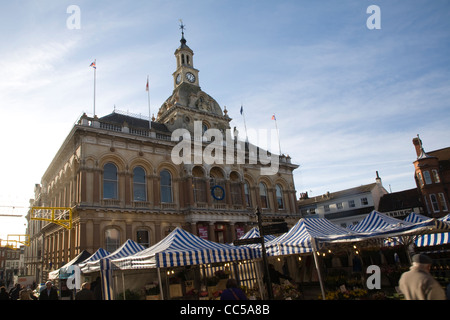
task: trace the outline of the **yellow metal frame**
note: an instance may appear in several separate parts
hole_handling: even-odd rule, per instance
[[[72,208],[66,207],[31,207],[31,214],[30,219],[33,220],[45,221],[57,224],[65,228],[70,230],[72,227]]]
[[[6,240],[4,240],[0,239],[0,247],[8,248],[10,249],[17,250],[19,249],[21,244],[26,246],[30,246],[30,244],[29,235],[8,235],[8,239]],[[28,240],[24,240],[24,241],[21,240],[9,239],[10,236],[27,236],[28,238]],[[7,244],[2,244],[5,243]]]
[[[30,235],[26,234],[11,234],[7,235],[7,242],[11,241],[15,241],[17,244],[21,244],[29,247],[31,243],[30,239]],[[18,237],[18,241],[17,239],[10,239],[10,237]],[[22,238],[24,237],[25,239]]]

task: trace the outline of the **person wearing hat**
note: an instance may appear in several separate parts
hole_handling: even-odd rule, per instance
[[[430,273],[431,263],[432,265],[432,259],[426,255],[422,254],[417,254],[412,257],[412,265],[409,271],[403,273],[399,281],[399,289],[404,295],[406,300],[445,300],[446,296],[444,291],[440,284],[433,277]]]

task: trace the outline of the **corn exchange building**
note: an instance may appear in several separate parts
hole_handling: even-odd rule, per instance
[[[72,207],[72,224],[70,229],[47,221],[34,220],[29,213],[28,233],[31,237],[31,245],[26,248],[26,273],[36,275],[38,281],[45,280],[48,272],[62,266],[84,250],[94,253],[99,247],[112,252],[128,239],[149,247],[161,240],[177,226],[203,238],[222,243],[229,243],[240,237],[257,224],[254,210],[258,207],[265,218],[282,218],[292,226],[298,219],[293,174],[298,165],[292,164],[289,156],[267,154],[278,163],[275,174],[261,174],[261,169],[270,165],[253,159],[263,150],[230,133],[230,120],[226,108],[222,108],[211,96],[201,90],[198,70],[194,68],[194,53],[187,45],[183,34],[179,47],[175,50],[176,66],[173,76],[174,91],[158,110],[157,117],[150,120],[114,110],[111,114],[100,117],[83,115],[74,126],[41,179],[41,183],[35,185],[35,197],[30,205],[34,207]],[[193,160],[196,148],[215,157],[223,152],[223,161],[174,161],[174,149],[177,157],[185,157],[190,148],[177,149],[181,141],[187,146],[193,146],[190,150]],[[232,153],[224,146],[225,142],[208,138],[208,131],[221,134],[232,147]],[[176,131],[184,133],[183,138],[172,139]],[[197,127],[201,130],[201,139],[194,134]],[[239,155],[243,155],[245,161],[238,161]]]

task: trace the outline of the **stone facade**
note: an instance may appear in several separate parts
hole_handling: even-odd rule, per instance
[[[256,221],[255,211],[258,206],[265,217],[284,218],[292,226],[298,219],[293,171],[299,166],[291,163],[290,158],[283,155],[275,155],[279,164],[277,172],[272,175],[261,175],[261,168],[268,166],[251,160],[251,154],[255,151],[262,152],[259,148],[229,135],[229,117],[214,99],[200,89],[197,70],[193,68],[192,51],[187,46],[183,36],[180,47],[175,53],[177,67],[174,77],[174,91],[159,110],[157,119],[151,121],[116,111],[101,118],[83,115],[74,126],[36,187],[32,206],[43,207],[72,207],[72,229],[66,229],[59,225],[29,218],[28,232],[31,236],[31,246],[27,248],[27,267],[29,273],[45,276],[46,272],[58,268],[84,250],[94,253],[100,247],[112,252],[129,238],[146,246],[155,244],[177,227],[181,227],[192,233],[217,242],[231,242],[253,227]],[[202,123],[202,134],[209,129],[216,129],[230,139],[233,149],[232,160],[221,163],[174,163],[172,152],[179,142],[172,139],[172,133],[179,128],[194,133],[194,122]],[[202,135],[202,141],[188,140],[187,144],[192,145],[192,154],[200,144],[202,153],[212,142]],[[177,82],[177,75],[182,74],[184,78],[189,71],[195,75],[195,81],[189,79]],[[239,152],[244,155],[244,164],[236,160]],[[219,147],[212,152],[223,152]]]

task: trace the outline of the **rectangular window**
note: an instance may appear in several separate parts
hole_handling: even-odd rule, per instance
[[[435,169],[432,170],[432,171],[435,182],[436,183],[440,183],[440,179],[438,171]]]
[[[353,200],[349,200],[348,203],[349,207],[351,208],[355,207],[355,201]]]
[[[366,197],[362,198],[361,199],[361,205],[368,205],[368,201]]]
[[[431,194],[430,197],[431,202],[433,209],[434,212],[438,212],[440,211],[439,208],[438,202],[435,194]]]
[[[330,206],[328,205],[324,205],[324,210],[325,212],[329,212],[330,210]]]
[[[419,171],[417,174],[417,178],[421,187],[424,185],[421,173]]]
[[[343,209],[343,205],[342,202],[340,202],[336,204],[338,210],[339,210]]]
[[[443,211],[448,211],[448,209],[445,198],[444,193],[439,193],[438,196],[441,207]]]
[[[430,184],[432,183],[431,176],[429,171],[424,171],[423,173],[425,181],[426,184]]]

